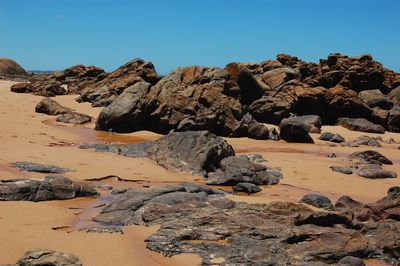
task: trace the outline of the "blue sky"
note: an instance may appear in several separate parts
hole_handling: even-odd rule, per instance
[[[279,53],[287,53],[298,56],[304,60],[317,62],[319,58],[324,58],[331,52],[341,52],[352,56],[370,52],[375,58],[387,67],[400,72],[400,1],[396,0],[188,0],[139,0],[135,1],[109,0],[0,0],[0,57],[8,57],[14,59],[27,69],[46,70],[62,69],[78,63],[100,66],[109,71],[134,58],[139,57],[153,62],[160,73],[166,74],[178,66],[198,65],[217,66],[223,67],[226,63],[234,61],[255,62],[273,58]]]

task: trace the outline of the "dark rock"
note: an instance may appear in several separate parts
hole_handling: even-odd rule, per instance
[[[48,176],[41,180],[26,180],[22,179],[12,180],[4,180],[0,181],[0,200],[9,201],[38,201],[59,200],[72,199],[78,197],[92,196],[97,195],[96,190],[91,186],[76,183],[65,177],[61,176]]]
[[[326,157],[331,158],[336,158],[337,157],[336,153],[332,152],[329,153],[328,154],[327,152]]]
[[[244,192],[249,194],[256,193],[262,190],[257,186],[255,184],[249,183],[237,183],[233,188],[234,191],[237,192]]]
[[[236,130],[231,136],[232,137],[242,137],[246,136],[253,139],[264,139],[264,140],[269,138],[269,131],[267,127],[266,127],[262,124],[256,121],[249,113],[245,114],[240,122],[239,126]]]
[[[293,121],[298,122],[302,124],[304,124],[304,128],[307,128],[308,133],[320,133],[322,124],[320,117],[316,115],[306,115],[302,116],[297,116],[284,119],[282,122],[289,122]]]
[[[121,227],[115,226],[97,226],[93,227],[80,229],[80,231],[85,231],[88,233],[114,233],[123,234]]]
[[[269,130],[269,139],[272,140],[276,141],[280,140],[280,136],[277,130],[275,129],[277,128],[271,127]]]
[[[74,255],[69,253],[65,253],[52,250],[40,249],[35,249],[26,252],[18,261],[15,266],[83,266],[82,262]]]
[[[353,172],[353,170],[351,168],[338,166],[331,166],[329,167],[333,170],[331,171],[339,172],[345,174],[352,174]]]
[[[353,209],[358,207],[362,207],[365,205],[360,202],[356,201],[349,196],[344,195],[346,196],[342,196],[336,201],[335,205],[335,209]]]
[[[339,266],[340,265],[353,266],[364,266],[366,265],[362,259],[356,257],[350,256],[346,256],[338,261]]]
[[[36,105],[35,110],[35,112],[40,113],[42,113],[50,115],[57,115],[66,113],[74,111],[72,109],[65,107],[59,104],[59,103],[54,100],[50,98],[44,98]]]
[[[32,172],[48,173],[59,174],[67,172],[71,172],[72,170],[53,165],[48,165],[30,162],[16,162],[11,164],[13,165],[13,166],[25,171]]]
[[[299,202],[314,206],[314,207],[321,208],[327,208],[329,209],[333,207],[332,203],[331,203],[330,199],[324,196],[316,194],[307,194],[301,198]]]
[[[361,145],[364,145],[374,147],[379,147],[383,146],[378,142],[383,140],[380,138],[365,136],[367,135],[363,135],[348,143],[348,145],[353,147]]]
[[[283,120],[282,120],[279,126],[280,132],[280,137],[284,140],[288,142],[310,143],[314,143],[314,142],[310,135],[309,136],[310,126],[294,119],[285,119]]]
[[[67,94],[67,91],[63,88],[61,83],[57,81],[35,81],[37,82],[29,83],[18,83],[14,85],[11,86],[11,90],[12,92],[21,93],[31,93],[35,95],[40,95],[46,97],[53,97],[57,95],[63,95]]]
[[[139,82],[134,85],[126,89],[108,106],[102,110],[96,122],[96,129],[109,130],[117,132],[128,132],[137,131],[146,128],[143,124],[146,116],[145,106],[147,103],[146,96],[150,88],[151,84],[144,82]]]
[[[359,92],[358,97],[371,108],[376,107],[381,107],[379,108],[384,109],[388,110],[391,109],[393,105],[388,99],[380,90],[374,89],[376,90],[368,90]]]
[[[339,134],[334,134],[330,132],[325,132],[320,135],[319,139],[324,141],[328,141],[336,143],[341,143],[345,141],[345,139]]]
[[[283,100],[276,97],[269,96],[265,96],[251,103],[249,107],[249,111],[257,120],[261,122],[270,124],[279,125],[282,119],[289,117],[291,105],[286,101]]]
[[[400,106],[396,106],[392,108],[389,113],[388,124],[389,131],[394,132],[400,132]]]
[[[74,124],[82,124],[86,123],[91,122],[92,118],[89,116],[85,114],[74,112],[66,112],[68,113],[63,113],[58,115],[56,119],[57,122],[67,123]]]
[[[372,179],[393,178],[397,178],[397,174],[395,172],[387,170],[373,169],[365,169],[358,172],[359,177],[360,176]]]
[[[368,120],[361,118],[351,118],[343,117],[338,119],[337,124],[350,130],[354,131],[358,131],[372,133],[377,133],[381,134],[385,133],[385,129],[381,126],[368,121]]]
[[[379,153],[379,152],[371,150],[367,150],[367,151],[356,152],[349,155],[349,158],[358,160],[373,164],[388,164],[390,165],[394,163],[386,157]]]
[[[251,183],[257,185],[266,185],[277,184],[282,177],[282,175],[279,170],[268,167],[264,165],[252,162],[248,158],[240,157],[235,157],[231,156],[221,160],[220,164],[220,168],[215,171],[215,173],[209,173],[208,178],[207,184],[212,185],[223,185],[234,186],[239,183]]]

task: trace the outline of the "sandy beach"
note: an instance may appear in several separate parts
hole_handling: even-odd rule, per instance
[[[89,123],[82,126],[71,126],[55,122],[55,117],[34,113],[35,106],[43,97],[34,95],[12,93],[9,89],[13,82],[0,80],[0,179],[21,178],[42,178],[43,174],[24,172],[12,167],[11,163],[18,161],[26,161],[56,165],[75,170],[67,173],[66,177],[78,181],[109,176],[117,176],[127,181],[120,181],[110,178],[91,183],[111,185],[115,188],[120,187],[156,186],[162,184],[189,182],[204,184],[203,178],[180,172],[168,171],[148,159],[130,158],[108,153],[98,153],[92,150],[84,150],[77,148],[80,143],[136,143],[157,139],[160,135],[144,131],[127,134],[116,134],[93,130],[95,123]],[[144,239],[158,229],[153,227],[131,226],[123,227],[124,234],[90,234],[79,231],[80,223],[86,223],[96,212],[97,203],[95,199],[75,199],[64,201],[51,201],[38,203],[26,202],[0,202],[0,228],[2,228],[0,239],[0,263],[14,263],[27,250],[35,248],[53,249],[72,253],[79,257],[84,265],[193,265],[201,263],[198,255],[180,255],[168,258],[147,249]],[[311,134],[316,144],[304,144],[288,143],[284,141],[258,140],[246,138],[226,138],[227,142],[232,145],[237,154],[259,153],[267,160],[266,165],[281,168],[284,178],[278,185],[262,187],[262,191],[251,196],[237,195],[228,195],[230,199],[252,203],[261,203],[279,200],[297,202],[302,196],[311,192],[319,193],[327,196],[333,201],[342,195],[348,195],[363,202],[373,202],[385,195],[388,188],[398,184],[398,178],[376,180],[363,178],[356,175],[346,175],[332,171],[329,167],[333,165],[346,166],[351,163],[345,158],[353,152],[370,149],[377,150],[395,163],[384,168],[400,174],[399,144],[385,144],[380,148],[362,146],[358,147],[330,146],[328,142],[317,140],[319,134]],[[61,104],[96,118],[102,108],[92,108],[89,103],[76,103],[74,95],[54,97]],[[337,126],[324,126],[321,130],[340,134],[347,140],[351,140],[365,133],[351,131]],[[371,136],[379,136],[386,140],[391,138],[400,142],[399,134],[392,133],[378,134],[367,134]],[[337,158],[325,157],[328,152],[336,152]],[[109,192],[99,190],[103,195]]]

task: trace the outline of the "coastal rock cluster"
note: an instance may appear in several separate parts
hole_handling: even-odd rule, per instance
[[[281,171],[257,162],[259,158],[255,156],[235,156],[234,150],[224,139],[213,134],[207,131],[186,131],[184,132],[173,132],[154,141],[128,145],[110,144],[85,144],[80,146],[81,149],[93,148],[100,152],[113,152],[124,156],[149,158],[165,168],[171,170],[189,172],[193,174],[205,176],[208,184],[212,185],[235,186],[241,183],[250,183],[254,185],[270,185],[278,183],[282,177]]]
[[[121,193],[112,193],[115,199],[93,220],[104,226],[149,225],[161,225],[160,229],[146,240],[148,248],[168,256],[184,253],[196,253],[202,256],[202,265],[363,265],[363,258],[379,258],[391,263],[397,263],[399,245],[397,240],[399,236],[399,203],[400,187],[390,188],[387,196],[373,204],[364,204],[346,196],[342,196],[333,205],[327,197],[316,195],[307,195],[301,200],[304,204],[281,202],[265,204],[252,204],[231,201],[225,197],[222,191],[191,184],[184,184],[144,189],[128,189]],[[309,204],[322,209],[311,209],[305,205]],[[360,264],[347,264],[350,260]]]
[[[362,130],[381,133],[387,130],[399,133],[400,110],[399,108],[400,74],[385,68],[369,55],[350,57],[339,54],[330,54],[327,59],[321,59],[319,63],[309,63],[288,55],[280,54],[274,59],[258,63],[231,63],[222,68],[204,67],[196,66],[180,68],[163,77],[158,74],[151,63],[137,58],[110,73],[92,66],[88,67],[80,65],[62,71],[39,77],[30,83],[13,85],[12,90],[18,92],[30,92],[46,96],[52,96],[60,94],[80,94],[77,100],[91,102],[93,106],[106,106],[97,120],[95,129],[118,132],[131,132],[139,130],[147,130],[164,134],[170,131],[207,130],[220,136],[235,137],[247,136],[251,138],[262,139],[271,138],[270,131],[261,123],[281,124],[282,120],[294,116],[317,115],[323,125],[332,125],[337,123],[353,130]],[[310,142],[306,135],[293,137],[294,141]],[[366,119],[355,121],[350,119]],[[299,131],[290,126],[293,131]]]

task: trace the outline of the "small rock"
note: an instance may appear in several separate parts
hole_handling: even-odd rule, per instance
[[[331,203],[330,199],[322,195],[316,194],[308,194],[304,196],[303,197],[300,201],[298,202],[303,203],[319,208],[325,208],[329,209],[333,207],[332,203]]]
[[[48,165],[30,162],[20,161],[22,162],[18,162],[12,163],[13,166],[19,168],[19,169],[24,171],[33,172],[48,173],[59,174],[67,172],[71,172],[72,170],[53,165]]]
[[[331,171],[339,172],[345,174],[352,174],[353,172],[353,170],[351,168],[338,166],[331,166],[329,167],[333,170]]]
[[[74,255],[68,253],[64,253],[51,250],[39,249],[35,249],[26,252],[19,260],[15,265],[22,266],[82,266],[82,262]]]
[[[336,143],[340,143],[345,141],[345,139],[339,134],[334,134],[330,132],[325,132],[320,135],[319,139],[324,141],[328,141]]]
[[[356,257],[350,256],[346,256],[338,261],[339,266],[340,265],[351,266],[364,266],[366,265],[362,259]]]
[[[336,153],[332,152],[329,153],[328,154],[327,152],[326,157],[331,158],[336,158],[337,157]]]
[[[233,188],[234,191],[237,192],[245,192],[249,194],[256,193],[262,190],[257,186],[251,183],[237,183]]]

